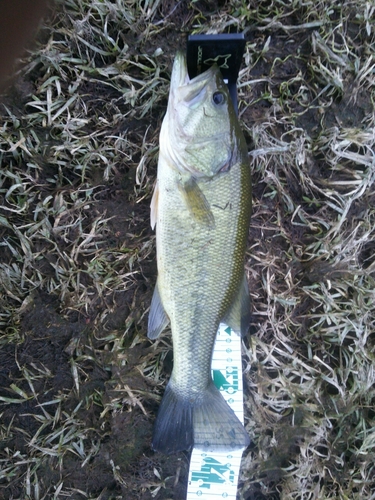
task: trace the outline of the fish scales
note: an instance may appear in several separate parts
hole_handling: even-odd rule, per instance
[[[240,179],[247,174],[248,165],[240,169],[232,168],[227,177],[218,177],[209,182],[203,183],[202,190],[211,206],[215,221],[215,228],[203,228],[191,218],[183,197],[176,187],[179,174],[168,168],[169,176],[160,174],[159,195],[165,202],[159,204],[160,220],[167,221],[157,225],[157,247],[159,278],[163,283],[160,293],[166,312],[170,319],[173,336],[174,368],[172,378],[173,382],[188,393],[194,387],[205,387],[210,376],[210,365],[215,337],[212,333],[217,331],[220,321],[231,304],[243,275],[243,260],[247,231],[247,219],[241,206],[250,196],[248,185]],[[202,378],[201,365],[206,368],[206,372]],[[199,343],[196,336],[191,332],[199,332]],[[163,161],[158,165],[163,169]]]
[[[239,333],[246,327],[249,315],[249,301],[246,280],[244,276],[244,259],[251,207],[251,184],[246,145],[226,87],[216,66],[191,81],[187,78],[186,62],[180,53],[176,58],[172,74],[169,106],[161,129],[157,184],[152,203],[152,218],[156,228],[158,278],[149,316],[149,338],[156,338],[169,321],[171,326],[173,343],[173,371],[160,406],[154,430],[153,449],[167,453],[198,447],[205,449],[233,449],[246,446],[249,440],[245,430],[212,382],[211,361],[216,334],[220,322],[224,320]]]

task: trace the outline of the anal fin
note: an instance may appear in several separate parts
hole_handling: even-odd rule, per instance
[[[233,329],[237,333],[243,336],[247,333],[249,326],[251,316],[250,307],[250,300],[247,279],[245,273],[243,279],[236,296],[230,308],[223,319],[223,322]]]
[[[154,292],[151,303],[149,316],[148,321],[148,333],[147,335],[149,339],[153,340],[157,338],[169,323],[169,319],[166,313],[162,304],[157,282],[155,287]]]

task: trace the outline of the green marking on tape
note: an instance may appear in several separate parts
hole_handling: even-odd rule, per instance
[[[196,471],[192,472],[191,481],[197,481],[200,488],[210,489],[211,485],[215,484],[234,483],[235,473],[231,468],[231,464],[222,464],[217,460],[212,457],[204,457],[202,465],[200,471]]]
[[[219,390],[227,384],[227,382],[224,376],[220,370],[212,370],[212,372],[213,380],[215,385]]]
[[[239,379],[238,368],[235,366],[226,367],[225,376],[221,370],[216,369],[212,370],[213,380],[216,387],[225,391],[230,394],[238,391],[239,387]]]

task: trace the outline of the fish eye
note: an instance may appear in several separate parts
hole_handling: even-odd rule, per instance
[[[221,105],[225,103],[226,98],[224,93],[220,91],[217,91],[213,93],[212,98],[214,104],[217,105]]]

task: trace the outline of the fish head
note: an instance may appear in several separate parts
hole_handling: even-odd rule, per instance
[[[240,151],[243,152],[243,136],[239,128],[238,121],[229,92],[218,67],[214,65],[206,71],[192,79],[189,79],[185,57],[182,53],[178,53],[175,59],[172,72],[169,99],[167,113],[164,119],[161,135],[160,150],[178,170],[192,175],[197,178],[204,177],[210,178],[218,174],[226,172],[238,161]]]

